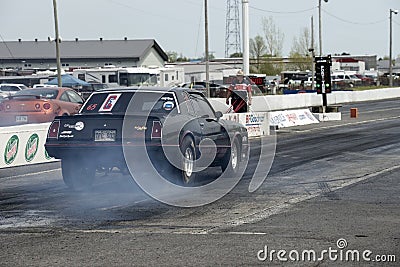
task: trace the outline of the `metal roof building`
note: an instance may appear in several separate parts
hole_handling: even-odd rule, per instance
[[[98,40],[80,40],[76,38],[74,41],[60,41],[60,53],[62,68],[67,69],[81,67],[102,67],[112,65],[120,67],[159,66],[163,66],[168,59],[167,55],[154,39],[135,40],[129,40],[126,38],[122,40],[105,40],[101,38]],[[36,69],[41,70],[52,69],[56,69],[56,61],[55,44],[53,40],[41,41],[23,41],[20,39],[16,41],[0,42],[0,68]]]

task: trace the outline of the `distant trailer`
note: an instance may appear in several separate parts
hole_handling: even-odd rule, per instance
[[[129,68],[109,67],[104,68],[76,69],[73,70],[73,76],[81,80],[91,83],[99,83],[106,84],[110,87],[148,86],[157,86],[168,87],[180,84],[184,82],[184,68],[163,68],[155,67],[157,68],[134,67]]]
[[[38,84],[42,84],[50,80],[55,76],[43,75],[28,75],[24,76],[0,76],[0,84],[3,83],[23,84],[27,86],[28,87],[33,87],[33,85]]]

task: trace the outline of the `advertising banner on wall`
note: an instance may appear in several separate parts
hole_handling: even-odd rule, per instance
[[[46,152],[44,146],[46,139],[47,131],[49,127],[50,123],[43,123],[41,124],[34,124],[5,127],[0,127],[0,145],[1,158],[0,161],[0,168],[12,167],[25,165],[55,161],[55,159],[49,157]]]
[[[280,128],[303,125],[319,123],[318,119],[316,119],[309,109],[300,109],[298,110],[290,110],[278,111],[270,112],[270,125],[272,126],[276,126]]]
[[[230,113],[224,114],[222,118],[226,120],[229,120],[238,122],[245,126],[247,129],[249,138],[250,137],[258,137],[268,135],[270,134],[269,130],[269,126],[268,113],[266,112],[254,112],[250,113]]]

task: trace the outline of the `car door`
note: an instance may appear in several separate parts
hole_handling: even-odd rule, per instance
[[[196,114],[197,120],[201,130],[201,139],[209,138],[213,140],[217,146],[221,144],[221,140],[225,138],[224,136],[222,127],[215,115],[214,111],[207,100],[201,94],[197,93],[190,93],[190,101],[193,107]]]
[[[61,109],[68,111],[69,114],[73,114],[78,113],[78,112],[84,101],[83,100],[78,94],[73,91],[67,90],[68,91],[64,91],[62,95],[60,97],[60,104],[62,105]]]

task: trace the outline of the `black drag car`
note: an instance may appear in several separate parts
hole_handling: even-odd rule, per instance
[[[211,105],[201,92],[186,88],[173,88],[144,87],[140,88],[123,88],[103,90],[93,93],[84,104],[78,114],[71,116],[60,116],[55,118],[49,128],[45,147],[47,152],[50,156],[61,160],[63,179],[66,185],[73,189],[79,189],[86,188],[91,186],[97,172],[102,171],[106,172],[116,168],[127,174],[127,162],[135,159],[139,167],[143,158],[148,156],[157,171],[162,172],[168,168],[167,179],[174,183],[185,186],[194,183],[199,170],[212,166],[221,166],[223,172],[237,173],[239,168],[248,156],[248,136],[246,128],[239,123],[223,120],[221,112],[215,112]],[[146,155],[136,155],[135,147],[145,147]]]

